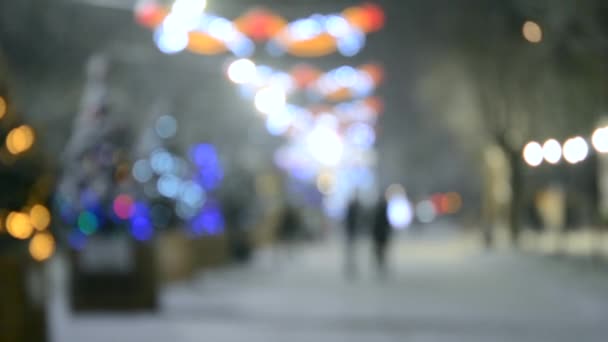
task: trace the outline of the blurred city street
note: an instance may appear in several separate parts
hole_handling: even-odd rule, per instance
[[[170,285],[161,291],[162,310],[155,314],[106,315],[102,314],[68,316],[59,299],[52,306],[51,321],[55,341],[74,342],[128,341],[133,342],[176,341],[412,341],[604,341],[608,332],[608,293],[604,290],[608,284],[608,274],[597,271],[600,266],[531,255],[494,252],[488,255],[480,249],[473,238],[462,234],[449,234],[450,227],[431,227],[431,232],[400,237],[393,247],[390,276],[379,280],[370,265],[369,242],[362,238],[358,247],[357,257],[361,267],[358,277],[348,282],[342,274],[341,247],[336,239],[320,245],[301,246],[290,257],[271,251],[262,251],[254,264],[206,272],[191,281]]]
[[[291,342],[390,341],[539,342],[608,342],[608,1],[488,0],[437,1],[419,0],[231,0],[0,0],[0,342]]]

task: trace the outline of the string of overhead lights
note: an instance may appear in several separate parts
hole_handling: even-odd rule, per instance
[[[263,9],[254,9],[232,21],[226,18],[206,13],[206,1],[196,0],[177,0],[169,7],[154,1],[142,1],[135,8],[135,18],[138,23],[153,30],[156,44],[163,53],[173,54],[185,50],[204,55],[213,55],[225,53],[231,53],[238,57],[247,57],[253,54],[258,44],[266,43],[266,49],[272,56],[280,56],[286,54],[302,57],[321,57],[337,52],[348,57],[355,55],[365,46],[365,35],[379,30],[384,26],[385,18],[384,13],[378,5],[368,4],[348,8],[340,13],[326,15],[315,14],[307,18],[298,19],[291,22],[269,10]]]

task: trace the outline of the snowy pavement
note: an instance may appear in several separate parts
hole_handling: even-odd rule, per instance
[[[320,245],[301,247],[291,258],[263,253],[252,266],[231,268],[205,273],[190,281],[171,285],[162,290],[162,308],[158,313],[122,314],[69,315],[63,295],[57,294],[52,298],[51,319],[54,341],[69,342],[127,341],[131,342],[250,341],[467,341],[608,341],[608,269],[577,262],[514,254],[484,254],[464,239],[452,236],[444,239],[421,237],[413,239],[403,239],[393,245],[391,271],[387,279],[378,279],[370,266],[369,248],[366,241],[361,241],[357,255],[361,267],[358,278],[347,282],[342,273],[341,246],[333,241]]]

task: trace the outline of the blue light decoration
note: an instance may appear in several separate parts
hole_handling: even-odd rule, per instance
[[[84,249],[88,241],[88,239],[86,235],[81,232],[80,231],[80,230],[76,228],[69,234],[68,239],[68,243],[71,248],[77,251],[80,251]]]
[[[135,240],[142,242],[147,241],[153,238],[154,234],[154,229],[151,217],[149,208],[146,203],[140,202],[135,203],[135,211],[133,215],[130,219],[130,231]]]
[[[70,203],[68,199],[60,194],[56,194],[55,200],[60,217],[64,222],[75,222],[78,215],[78,213],[74,208],[76,207],[71,203]]]
[[[205,143],[201,143],[195,145],[190,148],[189,155],[191,162],[197,167],[197,172],[196,181],[202,186],[204,190],[209,191],[217,189],[223,179],[224,175],[216,148],[213,145]]]
[[[101,200],[99,195],[97,192],[90,188],[85,188],[87,189],[82,190],[80,194],[80,202],[83,207],[88,210],[93,210],[97,208],[101,205]]]
[[[348,57],[352,57],[358,54],[362,50],[365,45],[365,34],[357,30],[352,30],[349,34],[339,38],[337,41],[337,46],[338,50],[343,56]]]
[[[136,217],[131,220],[131,234],[136,240],[141,242],[150,240],[154,235],[154,230],[151,222],[148,218],[140,217]]]
[[[215,201],[208,201],[199,214],[194,217],[190,222],[190,233],[196,237],[208,235],[211,236],[221,234],[224,230],[225,224],[223,215],[219,206]]]

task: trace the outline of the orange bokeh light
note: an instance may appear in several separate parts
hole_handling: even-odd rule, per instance
[[[49,259],[53,255],[55,251],[56,245],[54,237],[48,233],[37,233],[31,240],[29,244],[29,252],[33,259],[40,262]]]
[[[300,57],[323,57],[336,51],[337,47],[335,38],[327,33],[323,33],[311,39],[300,41],[293,41],[285,34],[280,35],[278,40],[286,49],[292,55]]]
[[[31,224],[29,216],[23,213],[15,212],[11,212],[8,216],[6,220],[6,228],[8,233],[13,237],[17,239],[24,240],[28,238],[32,235],[34,229]]]
[[[7,109],[7,104],[6,100],[2,97],[0,95],[0,119],[2,118],[6,115]]]
[[[189,38],[188,49],[192,52],[207,55],[214,55],[226,52],[228,47],[221,41],[213,37],[206,33],[199,31],[193,31],[188,34]]]

